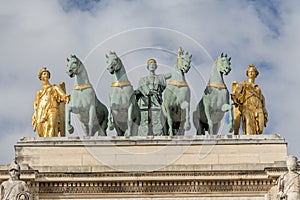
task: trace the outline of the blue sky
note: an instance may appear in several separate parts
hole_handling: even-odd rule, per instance
[[[156,1],[102,1],[92,0],[78,1],[65,0],[42,1],[37,0],[19,1],[0,1],[0,53],[1,61],[0,88],[2,92],[0,103],[0,164],[10,163],[14,154],[13,146],[22,136],[31,137],[38,136],[32,131],[31,122],[35,92],[40,88],[41,84],[37,77],[38,72],[44,65],[52,72],[51,83],[65,82],[69,93],[74,81],[65,74],[66,58],[71,54],[76,54],[84,62],[99,99],[108,105],[108,89],[113,78],[105,69],[105,54],[112,50],[121,56],[127,70],[132,83],[137,86],[138,78],[147,74],[145,67],[147,58],[156,58],[159,66],[158,73],[169,72],[176,59],[176,51],[179,45],[193,54],[192,62],[193,66],[187,77],[193,92],[191,104],[195,105],[200,99],[211,70],[212,62],[221,52],[225,52],[232,57],[232,72],[224,78],[229,89],[233,80],[241,81],[246,80],[245,72],[248,65],[255,64],[260,72],[257,82],[261,87],[266,99],[267,109],[269,113],[269,121],[264,133],[269,134],[279,133],[288,143],[288,152],[299,157],[300,153],[298,127],[300,118],[299,97],[299,88],[300,82],[298,69],[300,46],[300,4],[295,1],[235,1],[204,1],[192,0],[176,1],[170,0]],[[222,127],[221,134],[227,134],[226,129]],[[80,125],[75,134],[81,135]],[[194,134],[194,128],[186,134]]]

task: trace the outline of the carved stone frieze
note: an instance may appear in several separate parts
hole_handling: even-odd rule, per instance
[[[142,137],[80,138],[24,138],[15,145],[16,159],[20,162],[23,173],[21,178],[28,184],[35,200],[42,199],[155,199],[209,199],[248,199],[263,200],[272,197],[276,179],[286,171],[285,158],[287,153],[285,140],[278,135],[256,135],[248,137],[244,136],[174,137],[160,137],[156,138]],[[7,166],[0,166],[0,182],[7,179]]]
[[[229,191],[233,193],[248,192],[267,192],[273,185],[273,180],[265,180],[229,181],[231,180],[223,181],[212,181],[208,180],[204,181],[192,181],[186,180],[184,181],[131,181],[109,182],[43,182],[39,184],[39,194],[46,193],[95,193],[99,194],[103,193],[105,194],[109,193],[113,194],[122,193],[138,194],[143,193],[157,194],[162,193],[217,193]]]

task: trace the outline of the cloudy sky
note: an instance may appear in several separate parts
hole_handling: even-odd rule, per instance
[[[10,163],[15,154],[13,146],[22,136],[31,137],[38,136],[33,131],[31,125],[31,118],[33,111],[33,102],[36,91],[40,88],[41,84],[37,77],[38,71],[45,65],[51,72],[51,83],[65,82],[69,93],[74,83],[65,73],[66,59],[70,54],[75,54],[83,61],[99,98],[103,103],[108,104],[108,90],[113,77],[106,71],[105,60],[105,54],[111,50],[116,51],[123,61],[128,73],[130,80],[136,88],[139,77],[147,75],[146,62],[148,58],[155,58],[159,66],[158,73],[169,72],[175,61],[177,48],[181,46],[192,54],[192,69],[186,76],[192,90],[192,110],[200,99],[209,75],[213,61],[221,52],[225,52],[232,57],[232,72],[224,78],[229,89],[233,80],[241,81],[246,80],[245,72],[248,65],[252,64],[256,65],[260,73],[257,79],[257,84],[261,86],[266,102],[269,113],[269,121],[263,134],[271,134],[278,133],[288,141],[288,153],[300,156],[299,135],[300,110],[299,106],[300,90],[299,66],[300,38],[300,3],[296,1],[286,1],[272,0],[260,1],[234,0],[230,1],[204,0],[184,0],[180,1],[168,0],[141,1],[75,0],[33,0],[21,1],[11,0],[9,1],[0,1],[0,89],[1,93],[0,104],[0,164]],[[75,135],[80,135],[81,131],[76,118],[72,117],[76,130]],[[187,134],[196,134],[193,127]],[[221,134],[227,134],[226,128],[222,128]]]

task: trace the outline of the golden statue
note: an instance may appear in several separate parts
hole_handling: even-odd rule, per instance
[[[232,93],[231,97],[233,101],[234,109],[234,134],[238,134],[240,125],[240,121],[242,122],[243,134],[248,135],[262,134],[263,130],[267,123],[268,119],[268,115],[267,111],[265,107],[265,99],[263,95],[259,86],[255,84],[255,79],[259,73],[254,65],[249,65],[247,69],[246,74],[248,78],[248,82],[242,81],[244,82],[239,83],[235,81],[232,84]]]
[[[70,95],[66,95],[65,85],[62,81],[59,85],[51,85],[49,82],[50,77],[50,73],[44,66],[39,72],[38,77],[42,82],[42,88],[36,93],[36,97],[34,103],[34,113],[32,117],[32,125],[35,132],[37,130],[39,137],[57,137],[59,132],[61,137],[65,136],[65,103],[68,103],[70,99]]]

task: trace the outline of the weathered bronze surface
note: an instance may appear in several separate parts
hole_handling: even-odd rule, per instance
[[[223,76],[229,74],[231,70],[231,58],[226,56],[228,55],[222,52],[221,54],[214,63],[207,86],[205,89],[204,93],[193,114],[193,119],[194,125],[197,131],[197,135],[204,135],[206,130],[210,134],[218,134],[219,129],[221,124],[221,120],[222,120],[226,111],[229,115],[229,120],[228,131],[232,133],[233,126],[232,106],[229,101],[230,97],[229,92],[225,84]]]
[[[149,72],[149,75],[141,78],[139,81],[139,85],[137,90],[137,94],[141,97],[138,100],[138,104],[141,111],[141,121],[138,132],[138,135],[142,136],[151,135],[162,135],[164,127],[164,120],[163,115],[161,109],[162,100],[162,96],[163,92],[166,87],[166,80],[171,77],[171,73],[165,74],[156,74],[155,72],[157,68],[157,63],[155,59],[149,59],[147,62],[147,68]]]

